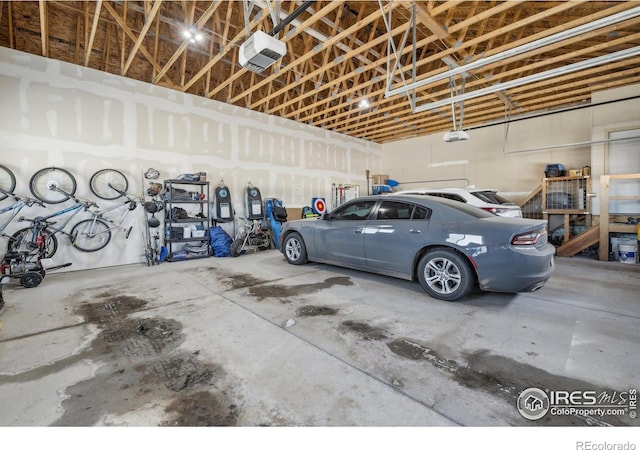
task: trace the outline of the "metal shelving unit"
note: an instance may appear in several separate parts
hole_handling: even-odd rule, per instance
[[[169,254],[167,262],[204,258],[211,256],[211,249],[209,245],[209,237],[206,232],[209,222],[208,206],[209,198],[209,181],[188,181],[173,179],[164,180],[164,187],[165,197],[164,202],[165,220],[164,224],[165,230],[165,245]],[[184,244],[195,243],[206,244],[206,254],[196,254],[190,255],[188,251],[186,256],[178,256],[184,251]],[[200,225],[204,232],[203,236],[185,236],[184,230],[194,224]],[[183,208],[189,214],[189,218],[177,218],[172,216],[172,210],[175,207]]]

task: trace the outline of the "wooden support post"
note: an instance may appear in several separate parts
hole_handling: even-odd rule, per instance
[[[609,253],[609,206],[608,202],[609,192],[609,183],[610,185],[609,175],[602,175],[600,178],[600,233],[599,246],[599,260],[604,261],[608,261]]]

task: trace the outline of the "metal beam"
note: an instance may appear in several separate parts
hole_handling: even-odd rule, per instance
[[[474,98],[519,86],[528,84],[585,69],[599,65],[617,61],[635,56],[640,55],[640,46],[605,55],[587,60],[517,79],[487,87],[439,101],[429,103],[416,107],[414,111],[416,113],[435,109],[456,102],[460,102]]]
[[[567,30],[505,51],[485,58],[481,58],[470,63],[466,64],[418,81],[413,82],[398,88],[388,90],[385,94],[387,98],[392,96],[404,94],[408,91],[419,88],[444,79],[515,56],[536,49],[577,36],[584,33],[640,16],[640,7],[636,7],[568,30]]]

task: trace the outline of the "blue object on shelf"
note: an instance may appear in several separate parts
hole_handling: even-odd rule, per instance
[[[387,185],[389,185],[391,187],[397,187],[400,183],[398,181],[391,179],[387,179]]]
[[[564,176],[566,173],[565,169],[563,165],[564,164],[557,163],[555,164],[550,164],[546,165],[545,170],[545,177],[549,178],[552,177],[557,177]]]
[[[373,185],[372,190],[373,195],[377,195],[385,193],[391,192],[391,187],[388,185]]]

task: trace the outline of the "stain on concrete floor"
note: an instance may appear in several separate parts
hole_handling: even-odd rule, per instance
[[[384,340],[389,338],[386,331],[381,328],[372,326],[364,322],[348,320],[341,322],[338,329],[341,333],[350,332],[354,333],[364,340]]]
[[[164,410],[168,418],[158,425],[196,426],[207,425],[235,425],[240,411],[228,391],[218,391],[216,384],[226,379],[226,373],[220,365],[202,363],[197,352],[189,354],[177,349],[184,339],[180,322],[160,317],[134,318],[129,315],[143,310],[148,300],[105,292],[94,296],[99,302],[84,302],[77,310],[87,322],[97,325],[101,331],[85,354],[102,366],[92,378],[68,387],[61,405],[65,413],[52,425],[57,426],[92,426],[106,416],[115,417],[156,404],[165,405]]]
[[[196,391],[188,395],[177,398],[170,403],[165,410],[173,416],[160,424],[163,426],[233,426],[237,424],[238,416],[238,407],[234,404],[230,404],[228,399],[221,395],[217,395],[207,391]]]
[[[374,327],[363,321],[342,321],[338,327],[338,331],[355,333],[362,340],[384,342],[386,348],[398,357],[418,363],[428,364],[447,373],[457,383],[469,389],[480,390],[502,399],[515,407],[517,399],[521,392],[530,387],[538,387],[542,386],[551,390],[581,391],[588,390],[599,392],[614,392],[609,388],[595,385],[567,377],[552,374],[536,367],[482,350],[461,355],[467,365],[446,357],[434,349],[432,345],[409,338],[393,338],[393,333],[378,327]],[[586,425],[609,426],[629,425],[619,418],[611,416],[604,418],[586,415],[553,416],[548,414],[540,420],[528,421],[523,418],[523,424],[538,426],[582,426]],[[404,389],[405,383],[395,379],[392,383],[396,389]],[[380,351],[385,351],[381,346]]]
[[[322,290],[329,289],[335,286],[349,286],[353,284],[349,277],[331,277],[321,282],[304,284],[298,284],[290,286],[275,284],[252,286],[249,289],[249,293],[260,301],[269,298],[286,298],[296,296],[313,294]]]
[[[306,305],[301,307],[296,310],[296,315],[300,317],[325,316],[335,315],[338,313],[338,309],[325,306]]]

